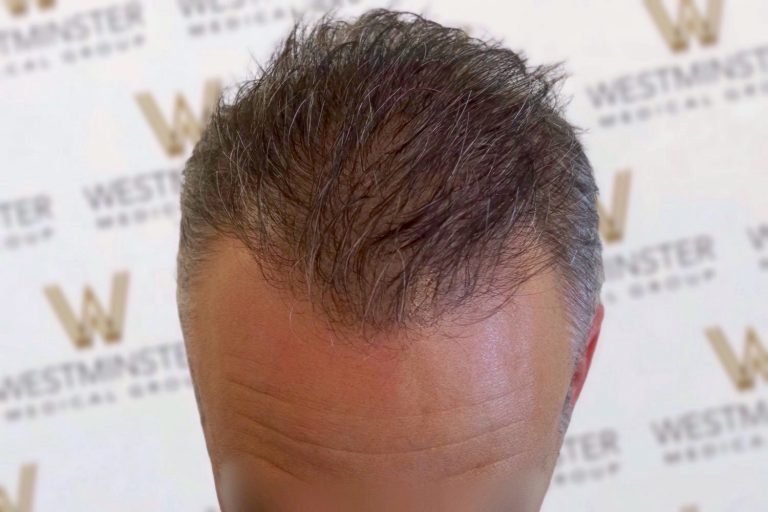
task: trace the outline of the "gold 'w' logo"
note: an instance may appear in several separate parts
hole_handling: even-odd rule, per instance
[[[678,0],[678,16],[675,22],[660,0],[645,0],[646,5],[658,28],[672,50],[680,53],[688,48],[691,37],[697,37],[702,45],[711,45],[717,42],[722,18],[723,6],[723,0],[708,0],[705,14],[701,13],[694,0]]]
[[[36,465],[29,464],[22,467],[18,487],[17,497],[13,502],[4,488],[0,487],[0,512],[33,512],[33,501],[37,470]]]
[[[601,234],[606,242],[610,243],[620,241],[624,237],[628,209],[631,177],[631,172],[628,170],[618,172],[614,178],[614,184],[613,197],[610,211],[606,210],[599,200],[597,205],[600,221],[599,229]]]
[[[49,9],[55,6],[55,0],[31,0],[4,0],[6,6],[11,15],[16,16],[20,16],[26,14],[28,11],[31,3],[36,3],[39,9]]]
[[[202,113],[200,117],[196,116],[185,97],[180,93],[176,95],[170,123],[165,117],[151,93],[147,92],[138,93],[135,98],[144,116],[164,149],[169,156],[177,156],[183,153],[185,141],[195,144],[199,139],[204,126],[217,102],[222,89],[220,81],[216,80],[208,80],[204,87]]]
[[[754,328],[748,328],[744,348],[743,356],[740,360],[731,347],[726,336],[720,327],[706,328],[706,334],[717,355],[737,389],[744,391],[755,387],[757,378],[760,374],[768,383],[768,348],[762,344]]]
[[[92,347],[93,343],[94,331],[98,331],[107,343],[118,343],[122,337],[127,299],[129,276],[127,272],[120,272],[113,275],[109,312],[107,312],[89,285],[85,287],[82,302],[81,315],[79,320],[58,285],[47,286],[44,290],[45,294],[57,315],[67,334],[77,349],[84,349]]]

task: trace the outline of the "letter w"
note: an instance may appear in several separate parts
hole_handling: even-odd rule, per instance
[[[143,114],[168,156],[177,156],[183,153],[185,141],[189,141],[193,144],[199,140],[204,126],[218,100],[221,90],[221,83],[217,80],[208,80],[204,87],[202,115],[198,118],[195,114],[184,96],[180,93],[176,95],[171,123],[165,118],[151,93],[147,92],[138,93],[135,98]]]
[[[26,14],[29,9],[29,4],[34,0],[5,0],[6,7],[12,16],[20,16]],[[49,9],[55,6],[55,0],[37,0],[38,9]]]
[[[113,275],[109,314],[104,308],[94,292],[89,286],[85,287],[82,303],[81,317],[78,319],[59,286],[53,285],[46,287],[44,292],[57,315],[67,334],[77,349],[90,348],[93,344],[94,331],[98,331],[107,343],[116,343],[121,339],[124,323],[129,277],[128,272],[120,272]]]
[[[721,23],[723,7],[723,0],[708,0],[706,14],[702,15],[693,0],[679,0],[677,21],[673,20],[661,0],[645,0],[645,4],[656,24],[672,51],[679,52],[687,49],[692,35],[697,37],[702,45],[711,45],[717,41]]]
[[[33,506],[34,491],[36,476],[36,466],[30,464],[22,467],[18,487],[18,496],[16,504],[13,503],[4,488],[0,487],[0,512],[32,512]]]
[[[613,198],[610,212],[603,207],[602,203],[598,202],[598,209],[600,220],[600,232],[607,243],[620,241],[624,235],[628,208],[630,188],[630,181],[631,175],[629,170],[620,171],[615,177],[614,182]]]
[[[761,374],[768,383],[768,349],[762,345],[754,328],[748,328],[745,342],[743,359],[739,361],[722,329],[718,327],[706,328],[706,335],[717,355],[737,389],[743,390],[755,388],[757,376]]]

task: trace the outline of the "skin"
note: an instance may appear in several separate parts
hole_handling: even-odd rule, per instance
[[[427,331],[382,335],[364,342],[338,332],[307,304],[269,285],[261,276],[257,264],[239,242],[220,240],[188,291],[192,312],[184,328],[190,366],[222,512],[531,512],[540,510],[563,438],[557,427],[569,390],[576,401],[588,372],[603,317],[602,305],[597,309],[584,358],[573,362],[561,290],[555,273],[539,274],[524,284],[510,303],[488,318],[471,323],[448,323]]]

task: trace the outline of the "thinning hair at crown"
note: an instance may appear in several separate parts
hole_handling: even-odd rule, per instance
[[[186,288],[215,238],[232,237],[248,248],[269,282],[308,299],[333,323],[382,331],[428,325],[477,303],[502,305],[512,299],[519,286],[536,273],[551,270],[561,276],[575,337],[583,336],[597,304],[602,278],[595,185],[591,168],[573,127],[565,121],[557,91],[564,75],[559,65],[529,67],[525,57],[495,42],[473,38],[461,29],[446,27],[412,13],[374,10],[348,22],[327,16],[312,24],[298,23],[257,76],[242,83],[231,101],[221,100],[184,170],[179,265],[179,285]]]

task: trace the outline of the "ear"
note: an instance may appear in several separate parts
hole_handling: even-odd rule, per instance
[[[576,402],[583,388],[588,373],[590,368],[593,356],[598,340],[604,315],[604,307],[602,303],[597,307],[588,336],[586,349],[581,356],[575,363],[574,373],[572,378],[570,391],[571,401],[571,409]]]

